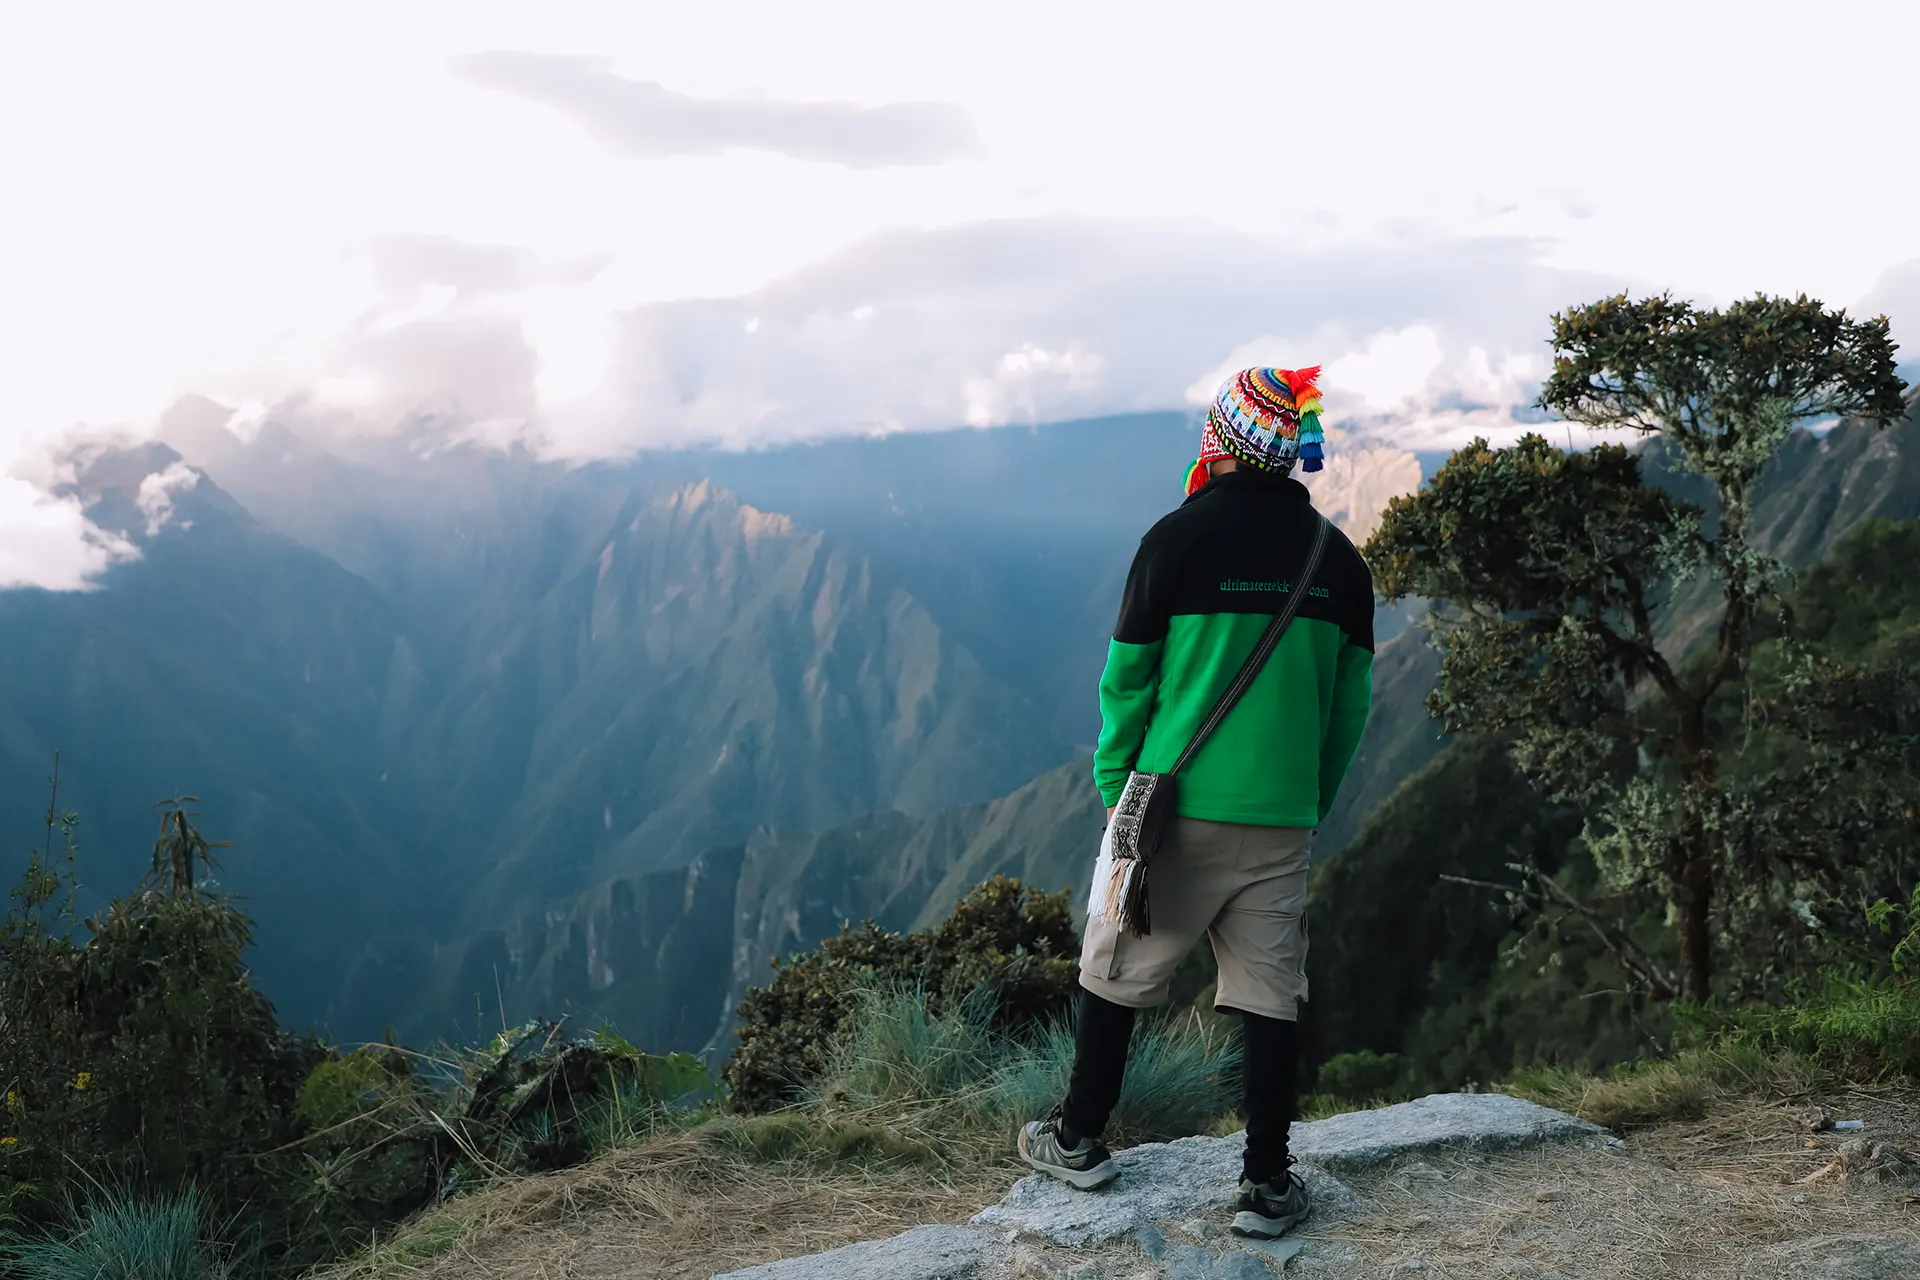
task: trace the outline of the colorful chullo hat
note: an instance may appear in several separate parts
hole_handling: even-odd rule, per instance
[[[1200,458],[1188,469],[1186,493],[1195,493],[1209,481],[1209,463],[1229,458],[1259,470],[1287,474],[1297,461],[1309,473],[1323,468],[1324,441],[1319,418],[1321,403],[1316,381],[1320,366],[1297,370],[1254,368],[1236,373],[1223,384],[1210,409],[1204,426]]]

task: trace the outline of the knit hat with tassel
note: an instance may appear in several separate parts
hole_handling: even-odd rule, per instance
[[[1236,373],[1223,385],[1210,408],[1204,428],[1200,458],[1188,469],[1186,493],[1195,493],[1210,479],[1209,464],[1228,457],[1254,469],[1286,475],[1297,462],[1309,473],[1323,468],[1324,444],[1319,415],[1322,404],[1316,382],[1320,366],[1297,370],[1254,368]]]

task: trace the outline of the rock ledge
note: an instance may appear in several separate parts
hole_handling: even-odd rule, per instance
[[[999,1203],[974,1216],[971,1227],[925,1226],[894,1237],[730,1273],[719,1280],[959,1280],[1005,1261],[1022,1236],[1078,1250],[1133,1239],[1170,1274],[1186,1277],[1253,1277],[1285,1263],[1291,1249],[1240,1243],[1222,1252],[1165,1243],[1155,1224],[1222,1217],[1237,1189],[1243,1138],[1237,1134],[1144,1145],[1115,1153],[1121,1176],[1108,1188],[1088,1194],[1037,1174],[1020,1180]],[[1291,1145],[1314,1202],[1316,1220],[1352,1216],[1365,1204],[1335,1173],[1349,1174],[1406,1156],[1439,1150],[1481,1153],[1557,1142],[1605,1140],[1605,1130],[1570,1116],[1523,1100],[1499,1094],[1441,1094],[1373,1111],[1352,1113],[1294,1126]]]

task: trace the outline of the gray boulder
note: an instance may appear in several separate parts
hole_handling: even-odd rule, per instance
[[[1448,1150],[1479,1153],[1572,1140],[1605,1140],[1607,1132],[1594,1124],[1531,1102],[1501,1094],[1435,1094],[1410,1102],[1369,1111],[1354,1112],[1295,1126],[1289,1145],[1299,1161],[1334,1171],[1356,1171],[1414,1153]]]
[[[1499,1094],[1444,1094],[1394,1106],[1295,1125],[1290,1141],[1319,1218],[1353,1216],[1364,1204],[1333,1172],[1356,1172],[1409,1154],[1446,1150],[1484,1152],[1560,1141],[1605,1139],[1605,1130],[1552,1109]],[[1020,1180],[1002,1201],[974,1217],[974,1223],[1028,1232],[1073,1248],[1117,1239],[1151,1223],[1220,1214],[1230,1205],[1239,1181],[1243,1136],[1198,1137],[1118,1151],[1119,1179],[1101,1192],[1081,1192],[1039,1175]]]
[[[926,1226],[893,1237],[730,1273],[723,1280],[957,1280],[1003,1257],[1008,1236],[1025,1234],[1075,1249],[1133,1236],[1167,1274],[1203,1280],[1248,1280],[1286,1263],[1297,1247],[1290,1241],[1260,1247],[1245,1241],[1223,1251],[1166,1242],[1154,1224],[1224,1216],[1237,1190],[1244,1138],[1234,1137],[1196,1137],[1118,1151],[1119,1179],[1101,1191],[1084,1193],[1039,1174],[1023,1179],[999,1202],[974,1217],[974,1226],[996,1228],[996,1235],[954,1226]],[[1291,1141],[1318,1218],[1353,1216],[1365,1203],[1330,1171],[1353,1172],[1408,1155],[1441,1150],[1484,1152],[1562,1141],[1604,1139],[1604,1130],[1565,1114],[1502,1094],[1452,1094],[1295,1126]],[[1879,1275],[1913,1276],[1910,1266],[1899,1272],[1804,1271],[1807,1280],[1878,1280]]]
[[[854,1244],[822,1253],[787,1259],[719,1276],[715,1280],[956,1280],[974,1273],[996,1253],[996,1245],[981,1233],[956,1226],[935,1225],[916,1228],[891,1238]]]
[[[1238,1186],[1243,1140],[1236,1138],[1193,1137],[1162,1144],[1148,1144],[1115,1153],[1120,1177],[1100,1192],[1079,1191],[1042,1174],[1024,1178],[998,1203],[975,1216],[973,1223],[1030,1233],[1072,1248],[1116,1240],[1152,1223],[1222,1214],[1230,1207]],[[1359,1208],[1358,1198],[1343,1184],[1317,1168],[1303,1167],[1300,1171],[1314,1199],[1316,1213],[1350,1214]]]
[[[1911,1280],[1920,1274],[1920,1244],[1882,1237],[1841,1236],[1817,1238],[1774,1248],[1747,1273],[1753,1276],[1784,1277],[1788,1280]]]

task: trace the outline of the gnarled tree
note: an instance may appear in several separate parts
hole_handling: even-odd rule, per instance
[[[1516,762],[1543,792],[1583,807],[1590,846],[1614,885],[1664,896],[1677,934],[1678,978],[1641,974],[1652,994],[1704,1001],[1714,985],[1712,914],[1727,871],[1727,803],[1708,737],[1707,712],[1716,692],[1742,674],[1757,621],[1781,586],[1781,569],[1752,541],[1750,500],[1756,477],[1796,424],[1844,415],[1889,424],[1905,411],[1886,320],[1855,321],[1812,300],[1756,297],[1714,312],[1663,296],[1634,302],[1621,295],[1553,316],[1554,369],[1539,404],[1590,427],[1658,435],[1679,467],[1705,479],[1715,499],[1711,514],[1643,482],[1635,456],[1616,446],[1566,453],[1536,434],[1498,451],[1481,440],[1458,452],[1421,493],[1393,501],[1367,549],[1382,596],[1434,598],[1432,625],[1445,651],[1442,679],[1429,704],[1451,727],[1511,734]],[[1719,628],[1703,661],[1663,650],[1653,617],[1661,583],[1703,570],[1710,572],[1722,595]]]

